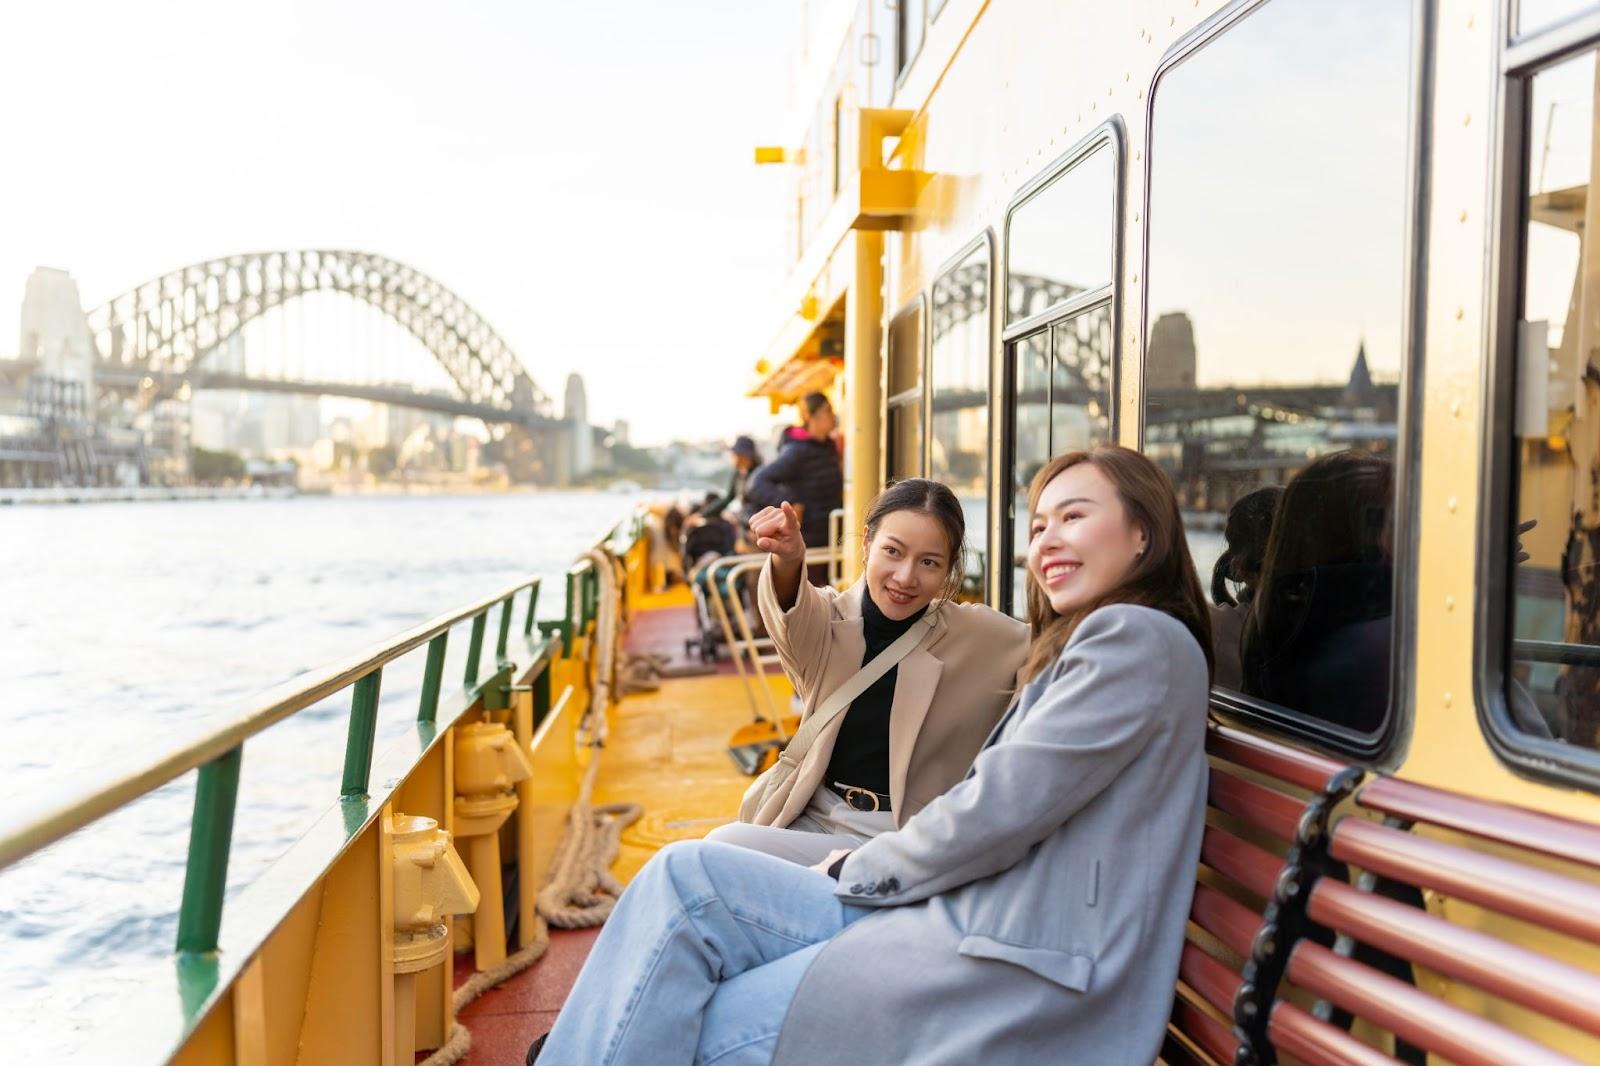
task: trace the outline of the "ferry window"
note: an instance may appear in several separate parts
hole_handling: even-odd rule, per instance
[[[1011,402],[1010,463],[1008,522],[1011,549],[1010,610],[1014,616],[1026,620],[1028,614],[1024,591],[1027,583],[1026,554],[1030,521],[1027,506],[1027,495],[1033,477],[1050,457],[1051,414],[1050,410],[1051,362],[1049,330],[1042,329],[1020,339],[1010,346]]]
[[[1551,26],[1587,9],[1595,7],[1594,0],[1516,0],[1516,31],[1518,35],[1528,34]]]
[[[1144,446],[1175,481],[1192,554],[1212,600],[1217,685],[1228,708],[1358,751],[1375,751],[1389,718],[1393,629],[1395,465],[1402,344],[1413,5],[1384,0],[1267,0],[1161,74],[1154,89],[1149,160]]]
[[[1002,567],[1010,576],[1001,582],[1002,608],[1026,620],[1027,493],[1034,475],[1050,456],[1109,441],[1114,332],[1111,283],[1114,273],[1116,154],[1112,138],[1104,134],[1010,210],[1007,221],[1006,388],[1004,436],[1009,473],[1003,482]]]
[[[921,46],[924,32],[926,0],[885,0],[895,11],[896,43],[896,72],[897,78],[905,72]]]
[[[923,310],[920,298],[896,315],[889,325],[886,376],[886,425],[885,476],[890,480],[923,475],[923,433],[922,352]]]
[[[1014,210],[1009,221],[1007,245],[1007,324],[1037,315],[1082,293],[1107,286],[1111,283],[1113,226],[1113,153],[1108,145],[1084,158]]]
[[[1033,477],[1051,456],[1110,441],[1110,373],[1113,333],[1109,299],[1052,326],[1047,326],[1022,336],[1009,346],[1011,403],[1007,529],[1011,554],[1008,611],[1022,620],[1028,618],[1026,557],[1029,521],[1027,498]]]
[[[1590,52],[1537,73],[1530,84],[1523,212],[1523,282],[1514,368],[1513,485],[1502,520],[1510,550],[1506,627],[1510,644],[1505,681],[1506,725],[1521,738],[1600,750],[1600,489],[1600,361],[1592,300],[1600,287],[1600,252],[1586,237],[1595,146],[1596,53]]]
[[[990,445],[988,413],[992,319],[990,313],[990,246],[986,238],[934,281],[931,300],[930,361],[930,454],[929,477],[947,484],[961,501],[966,519],[968,562],[965,593],[982,598],[987,544],[989,457]]]

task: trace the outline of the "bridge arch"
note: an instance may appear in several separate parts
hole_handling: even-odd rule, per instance
[[[88,317],[100,360],[113,366],[139,370],[164,381],[185,376],[247,323],[296,298],[312,292],[341,292],[375,307],[405,328],[435,357],[468,402],[524,412],[531,417],[552,418],[553,406],[500,335],[460,296],[419,270],[379,254],[341,250],[298,250],[238,254],[189,265],[150,280],[94,309]]]

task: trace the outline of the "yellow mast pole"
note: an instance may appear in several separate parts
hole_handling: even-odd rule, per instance
[[[847,423],[842,574],[848,583],[859,578],[863,556],[858,538],[869,503],[879,490],[882,387],[881,326],[883,314],[883,261],[884,239],[882,231],[856,229],[852,235],[854,255],[853,281],[846,298],[844,344]]]

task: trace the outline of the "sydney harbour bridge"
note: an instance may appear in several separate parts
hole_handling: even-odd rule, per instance
[[[93,421],[101,426],[150,422],[153,414],[200,391],[216,389],[342,397],[480,420],[488,430],[492,458],[505,462],[514,480],[562,482],[573,476],[574,458],[592,455],[596,441],[582,409],[559,412],[500,334],[463,297],[420,270],[386,256],[360,251],[318,249],[256,252],[210,259],[161,274],[88,311],[86,319],[93,356]],[[258,348],[261,336],[295,309],[318,304],[310,330],[335,335],[310,337],[310,350],[337,350],[339,358],[240,358],[248,340]],[[383,318],[386,333],[415,341],[397,373],[393,358],[386,373],[362,365],[361,346],[372,344],[372,325],[330,326],[329,307],[336,305],[349,320]],[[307,348],[303,319],[300,338],[288,346]]]

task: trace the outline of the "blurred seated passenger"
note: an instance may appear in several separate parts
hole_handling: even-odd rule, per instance
[[[1259,581],[1275,510],[1283,492],[1282,486],[1271,485],[1258,488],[1239,498],[1229,510],[1224,532],[1227,547],[1214,565],[1211,580],[1212,604],[1210,614],[1216,663],[1214,681],[1220,687],[1241,689],[1243,678],[1240,656],[1240,644],[1245,620]]]
[[[1252,606],[1245,621],[1241,644],[1243,692],[1359,732],[1374,732],[1386,713],[1389,697],[1392,612],[1392,465],[1386,460],[1355,449],[1320,456],[1287,483],[1277,508]]]

